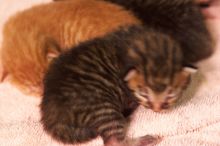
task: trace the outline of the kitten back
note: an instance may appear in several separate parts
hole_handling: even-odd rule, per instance
[[[115,31],[120,26],[135,24],[140,24],[140,21],[136,18],[130,12],[123,9],[122,7],[102,1],[94,0],[86,1],[88,0],[76,0],[72,1],[65,1],[56,3],[42,4],[20,12],[10,18],[6,23],[4,27],[3,38],[3,47],[1,52],[3,68],[8,74],[10,81],[18,87],[26,94],[34,94],[38,96],[42,94],[42,79],[50,62],[62,52],[73,46],[77,45],[81,42],[105,35],[106,34]]]

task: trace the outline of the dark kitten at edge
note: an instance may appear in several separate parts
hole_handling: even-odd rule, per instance
[[[56,139],[65,143],[72,143],[85,142],[100,135],[103,139],[105,145],[112,146],[117,143],[117,146],[143,146],[157,142],[157,138],[149,136],[133,139],[126,138],[126,130],[129,122],[128,117],[143,100],[135,97],[133,91],[129,89],[125,80],[127,72],[134,67],[144,79],[144,84],[151,84],[151,88],[157,93],[161,92],[164,88],[157,88],[160,84],[157,79],[166,86],[177,88],[179,95],[184,85],[178,82],[179,78],[182,74],[183,70],[182,53],[178,43],[173,40],[170,36],[150,29],[146,29],[141,26],[122,27],[116,32],[108,35],[102,38],[98,38],[81,44],[79,46],[64,53],[54,60],[45,77],[43,99],[41,105],[42,122],[45,130]],[[153,69],[159,67],[161,71]]]
[[[202,5],[201,7],[202,2],[200,3],[195,0],[156,0],[158,1],[150,0],[105,0],[125,7],[127,9],[133,11],[136,15],[144,24],[147,28],[152,27],[171,36],[178,41],[181,47],[183,53],[184,59],[184,64],[188,65],[197,63],[198,62],[209,57],[213,54],[213,48],[214,44],[208,30],[203,16],[201,13]]]

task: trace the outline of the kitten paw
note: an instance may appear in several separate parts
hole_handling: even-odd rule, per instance
[[[146,136],[141,137],[132,139],[128,138],[123,141],[119,141],[114,138],[112,138],[104,145],[107,146],[153,146],[160,142],[162,139],[161,137],[157,136],[146,135]]]
[[[147,136],[145,136],[138,138],[138,142],[137,143],[135,146],[153,146],[160,142],[162,139],[161,137],[157,136],[145,135]]]

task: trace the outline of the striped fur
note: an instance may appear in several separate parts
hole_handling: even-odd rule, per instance
[[[132,91],[124,80],[127,73],[130,69],[134,68],[141,72],[147,81],[149,71],[160,77],[168,78],[171,80],[182,70],[182,60],[180,47],[174,40],[167,35],[150,29],[146,29],[141,26],[122,27],[117,31],[104,37],[83,43],[58,57],[49,68],[45,78],[43,99],[41,104],[42,122],[46,131],[55,138],[65,143],[74,143],[87,141],[99,135],[103,138],[105,144],[107,145],[111,139],[115,139],[124,146],[135,146],[139,143],[132,144],[134,141],[127,143],[126,133],[126,129],[129,122],[127,118],[136,108],[140,100],[134,96]],[[169,73],[161,77],[161,70],[153,70],[156,68],[147,66],[152,64],[163,65],[163,70]],[[145,139],[146,143],[150,141]],[[157,61],[160,60],[163,64]]]

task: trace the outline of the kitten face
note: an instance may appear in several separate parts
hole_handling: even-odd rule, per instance
[[[124,80],[127,81],[128,87],[133,91],[135,96],[137,97],[138,101],[140,104],[157,112],[170,108],[178,99],[181,95],[183,91],[187,86],[190,81],[190,77],[191,73],[195,72],[195,70],[187,67],[185,67],[180,71],[174,74],[173,77],[161,77],[155,78],[152,76],[150,76],[146,78],[142,72],[138,70],[131,70],[127,75]]]

